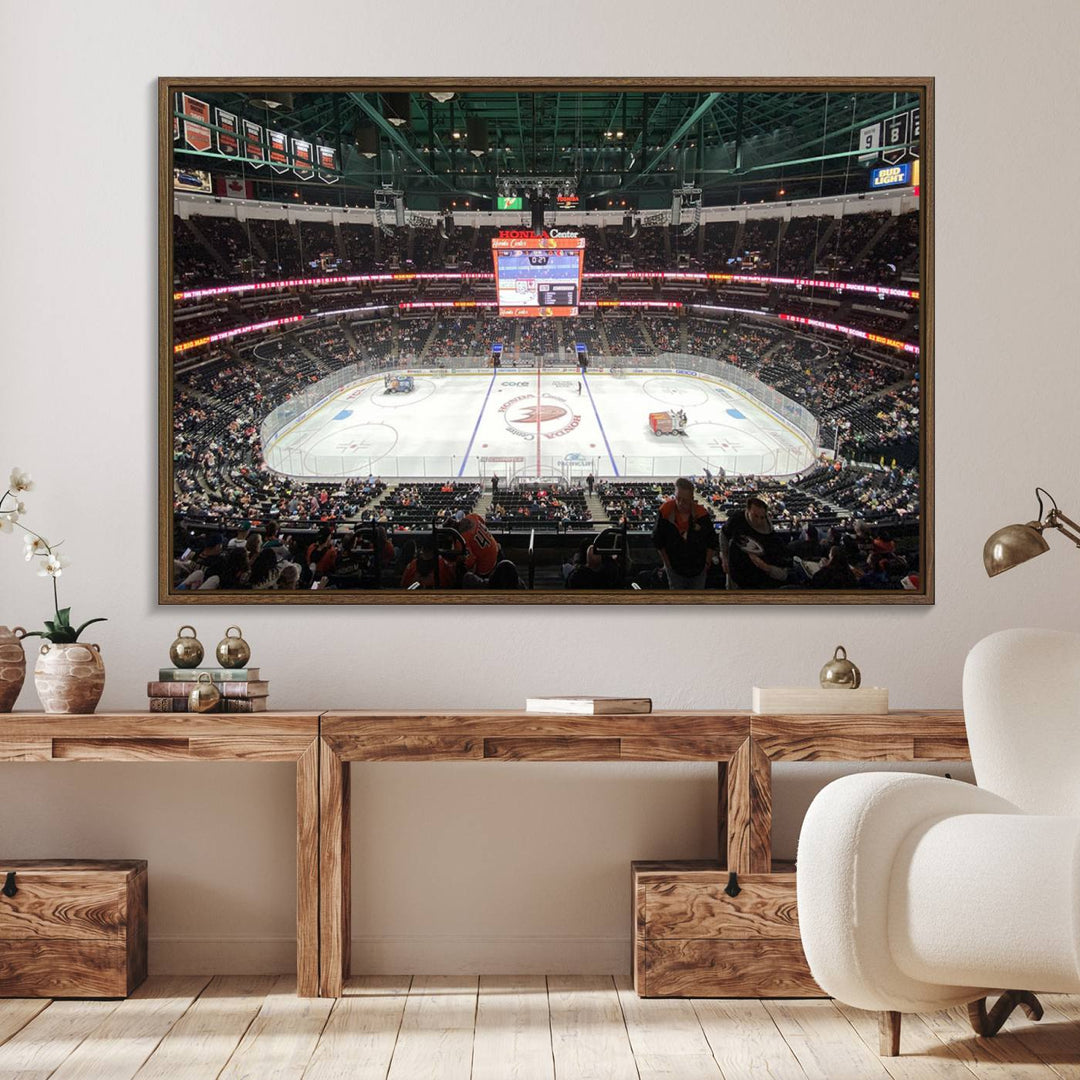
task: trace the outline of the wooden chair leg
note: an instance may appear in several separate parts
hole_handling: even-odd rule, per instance
[[[900,1038],[902,1019],[902,1014],[897,1011],[880,1011],[879,1016],[879,1055],[894,1057],[900,1054]]]
[[[987,1038],[995,1036],[1013,1011],[1018,1007],[1022,1008],[1030,1020],[1037,1021],[1043,1017],[1043,1009],[1035,994],[1027,991],[1009,990],[1002,993],[991,1009],[987,1011],[985,998],[968,1004],[969,1019],[976,1034]]]

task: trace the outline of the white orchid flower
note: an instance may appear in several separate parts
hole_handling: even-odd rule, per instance
[[[48,542],[42,537],[29,533],[24,536],[24,555],[26,561],[31,561],[35,556],[44,555],[48,552],[49,548]]]
[[[12,491],[17,492],[28,492],[33,490],[34,485],[32,480],[30,474],[16,467],[12,469],[9,480],[9,486]]]
[[[12,532],[14,524],[18,521],[19,515],[17,511],[13,510],[8,510],[4,511],[0,511],[0,533]]]
[[[57,553],[53,553],[47,556],[43,564],[42,568],[38,570],[38,576],[46,577],[47,576],[55,578],[61,576],[63,569],[70,565],[70,561],[65,557]]]

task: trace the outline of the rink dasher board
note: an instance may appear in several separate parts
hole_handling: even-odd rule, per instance
[[[519,367],[504,365],[497,369],[486,367],[414,367],[385,370],[371,373],[335,389],[292,420],[274,436],[269,445],[264,448],[264,456],[271,468],[285,475],[295,475],[270,463],[268,457],[300,428],[309,423],[326,409],[345,405],[347,399],[364,394],[369,388],[378,386],[388,374],[432,380],[462,377],[493,382],[498,378],[514,378],[527,379],[559,376],[580,378],[582,374],[578,365],[554,364],[548,366]],[[699,372],[690,368],[623,366],[618,369],[624,377],[689,379],[721,389],[726,393],[747,403],[751,409],[781,428],[800,445],[807,456],[805,463],[787,476],[811,466],[818,450],[808,434],[763,401],[735,385],[708,373]],[[587,376],[611,376],[611,369],[594,368],[585,372]],[[485,412],[482,408],[477,424],[484,419]],[[623,453],[624,457],[649,456]],[[759,422],[751,416],[747,416],[756,426]],[[405,458],[419,456],[415,454],[403,454]],[[795,448],[787,448],[787,452],[795,453]],[[300,447],[290,449],[306,452]],[[782,475],[771,473],[761,475]]]

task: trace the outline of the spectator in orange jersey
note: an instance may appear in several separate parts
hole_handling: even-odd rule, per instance
[[[679,478],[675,484],[675,494],[661,505],[656,526],[653,533],[653,542],[662,559],[670,589],[703,589],[712,554],[718,550],[718,542],[711,515],[705,507],[695,501],[693,482],[686,478]]]
[[[455,516],[455,524],[465,544],[465,569],[479,577],[487,578],[494,569],[499,557],[499,544],[487,528],[483,516],[474,513],[464,514],[459,511]]]
[[[430,589],[435,587],[436,553],[432,539],[426,539],[419,544],[417,555],[407,565],[403,574],[401,584],[402,588],[408,588],[418,581],[420,589]],[[450,588],[455,586],[457,582],[456,568],[451,561],[439,556],[437,560],[439,580],[439,588]]]

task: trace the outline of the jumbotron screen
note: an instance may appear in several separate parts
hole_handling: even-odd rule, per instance
[[[500,317],[522,317],[576,316],[578,312],[583,268],[585,240],[575,236],[540,236],[524,235],[492,239],[492,247]]]

